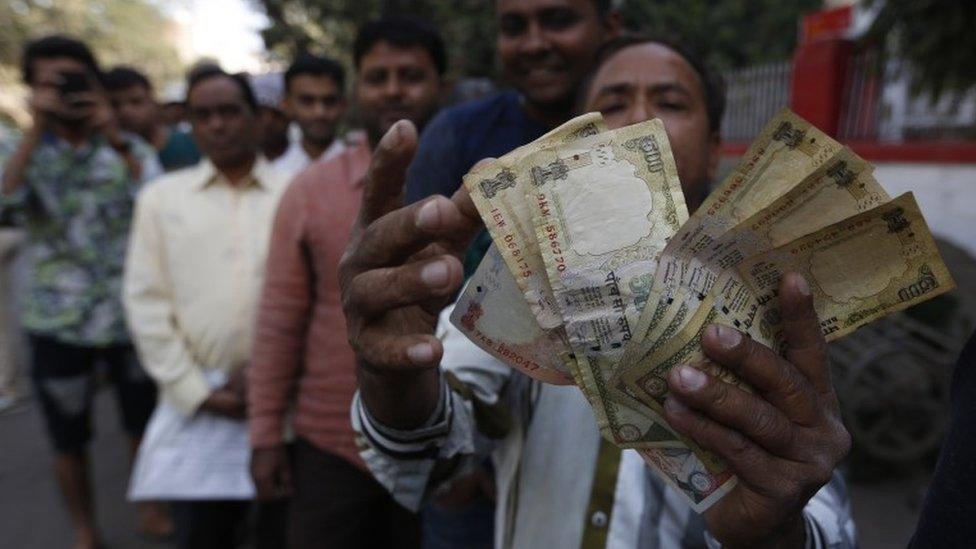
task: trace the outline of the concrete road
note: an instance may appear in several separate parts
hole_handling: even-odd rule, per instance
[[[0,549],[57,549],[70,547],[72,540],[70,523],[61,503],[53,475],[50,447],[44,434],[39,410],[33,401],[27,400],[16,408],[0,413]],[[135,508],[124,501],[129,468],[125,435],[120,427],[111,391],[101,390],[96,401],[96,435],[91,448],[98,521],[107,547],[111,549],[156,549],[170,545],[149,542],[138,537],[135,532]]]
[[[69,547],[71,542],[70,524],[62,508],[52,475],[49,446],[43,432],[37,407],[29,400],[16,409],[0,414],[0,548],[21,549],[57,549]],[[149,549],[169,546],[140,539],[134,532],[135,514],[132,505],[123,501],[128,470],[125,437],[119,426],[112,392],[102,389],[96,401],[96,437],[92,445],[92,451],[99,523],[108,547],[115,549]],[[850,486],[862,549],[885,549],[905,546],[916,524],[919,495],[926,481],[924,474],[871,484]]]

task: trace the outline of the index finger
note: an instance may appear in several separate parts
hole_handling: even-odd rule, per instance
[[[832,391],[826,343],[814,305],[809,285],[800,273],[791,272],[784,275],[780,281],[779,298],[784,334],[787,347],[786,358],[798,368],[819,392],[824,393]]]
[[[386,214],[400,207],[403,202],[403,190],[407,169],[415,153],[417,142],[416,127],[408,120],[400,120],[389,129],[377,145],[364,179],[364,187],[358,225],[364,227]]]
[[[444,252],[460,255],[480,228],[480,217],[472,219],[460,211],[456,203],[439,194],[424,200],[398,209],[386,214],[363,228],[359,236],[350,243],[347,263],[357,269],[369,269],[401,264],[410,256],[434,243],[451,244]]]

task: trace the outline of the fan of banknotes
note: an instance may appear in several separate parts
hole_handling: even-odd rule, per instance
[[[871,165],[787,109],[770,121],[737,166],[692,215],[688,214],[667,135],[659,119],[609,131],[596,112],[578,117],[533,142],[466,174],[464,181],[494,242],[456,304],[451,321],[483,350],[541,382],[577,385],[592,406],[602,435],[620,447],[635,449],[701,513],[730,490],[737,481],[720,459],[674,431],[663,418],[663,402],[668,393],[667,371],[677,364],[696,364],[704,357],[698,343],[705,325],[725,323],[780,352],[784,351],[776,293],[781,274],[796,270],[809,281],[824,335],[831,341],[883,316],[927,300],[955,286],[911,193],[891,199],[873,177]],[[741,385],[733,374],[712,365],[711,375]]]

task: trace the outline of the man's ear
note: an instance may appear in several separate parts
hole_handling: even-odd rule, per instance
[[[718,131],[713,131],[709,138],[709,146],[707,161],[707,173],[708,181],[714,182],[716,177],[721,159],[721,133]]]

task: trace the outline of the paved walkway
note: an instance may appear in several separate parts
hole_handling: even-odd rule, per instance
[[[57,549],[70,547],[72,539],[69,520],[61,505],[53,474],[50,448],[44,434],[39,410],[31,400],[0,414],[0,548],[21,549]],[[110,391],[102,390],[96,402],[96,436],[91,448],[98,521],[107,547],[111,549],[151,549],[169,546],[143,540],[135,534],[135,509],[124,501],[128,464],[125,435],[118,422],[114,399]]]
[[[0,413],[0,548],[33,549],[56,549],[69,547],[71,540],[70,525],[61,505],[51,471],[51,459],[47,441],[43,434],[38,410],[31,400],[11,411]],[[98,517],[107,546],[112,549],[154,549],[168,546],[143,540],[134,533],[135,515],[133,507],[123,500],[128,468],[125,437],[118,424],[114,400],[110,391],[101,390],[96,401],[96,437],[92,446]],[[915,525],[918,496],[926,480],[923,475],[871,484],[851,486],[851,493],[863,549],[904,547]]]

